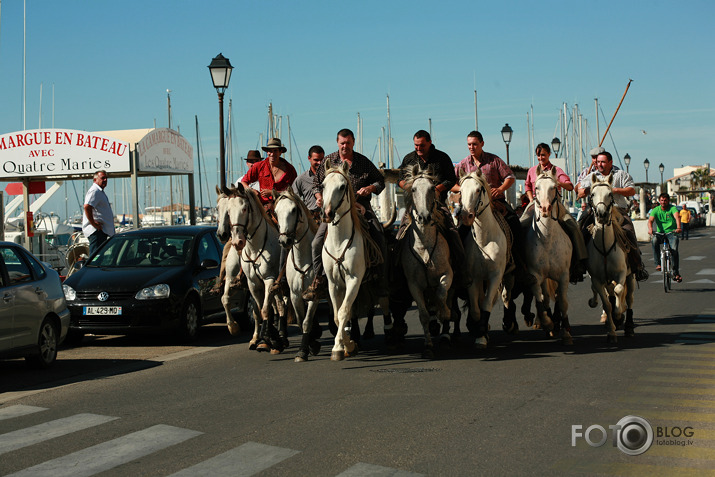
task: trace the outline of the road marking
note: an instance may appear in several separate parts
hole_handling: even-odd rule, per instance
[[[683,260],[690,261],[699,261],[707,257],[703,256],[690,256],[688,257],[683,259]]]
[[[616,409],[611,409],[608,413],[609,416],[620,416],[635,415],[643,417],[652,423],[657,420],[671,421],[680,422],[682,427],[682,422],[696,422],[707,423],[709,427],[715,420],[715,413],[697,412],[667,411],[661,411],[649,409],[635,408],[630,407],[626,409],[622,408]]]
[[[696,273],[696,275],[715,275],[715,268],[705,268],[707,269],[703,269]]]
[[[417,477],[425,475],[423,474],[413,473],[396,469],[364,463],[358,463],[336,476],[337,477],[361,477],[365,476],[376,477]]]
[[[14,405],[4,408],[0,409],[0,420],[9,419],[47,410],[47,408],[43,408],[39,407],[23,405]]]
[[[682,383],[698,385],[706,385],[711,386],[715,385],[715,379],[705,378],[699,378],[676,376],[642,376],[637,378],[637,381],[659,382],[668,383]]]
[[[646,373],[665,373],[688,374],[694,374],[715,375],[715,370],[699,369],[677,368],[650,368],[646,370]]]
[[[676,399],[671,396],[660,397],[652,396],[634,396],[630,395],[618,399],[619,402],[636,403],[641,404],[664,405],[678,407],[690,407],[711,409],[715,410],[715,400]]]
[[[637,386],[633,386],[629,388],[629,392],[646,394],[650,395],[667,394],[705,395],[715,397],[715,388],[676,387],[656,386],[641,385]]]
[[[87,477],[105,471],[173,445],[177,444],[201,434],[201,432],[160,424],[85,449],[23,470],[11,475],[15,477],[21,476],[36,477]]]
[[[692,357],[688,357],[691,359],[660,359],[654,362],[654,364],[659,365],[670,365],[681,366],[685,365],[690,366],[697,366],[715,368],[715,362],[711,358],[699,359],[693,359]]]
[[[702,279],[698,280],[689,280],[685,281],[688,283],[695,284],[697,283],[702,284],[714,284],[715,282],[715,281],[714,281],[707,279]]]
[[[300,451],[261,444],[253,442],[248,442],[244,444],[205,461],[171,475],[170,477],[204,476],[209,475],[215,477],[227,476],[244,477],[251,476],[271,467],[290,457],[300,453]]]
[[[686,352],[680,352],[675,351],[671,352],[663,353],[663,357],[672,357],[695,358],[704,358],[711,359],[715,358],[715,352],[700,351]]]
[[[148,361],[159,362],[161,363],[171,361],[178,359],[203,353],[222,348],[220,347],[196,347],[156,357],[148,359]]]
[[[51,439],[109,422],[118,419],[117,417],[105,416],[85,413],[63,418],[11,432],[0,435],[0,455],[8,452]]]

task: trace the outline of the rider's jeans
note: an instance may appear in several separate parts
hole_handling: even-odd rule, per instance
[[[666,234],[672,251],[673,266],[675,274],[679,274],[679,256],[678,249],[679,239],[677,234],[673,232]],[[661,265],[660,260],[660,244],[662,240],[657,237],[654,234],[651,239],[652,246],[655,265],[657,266]]]

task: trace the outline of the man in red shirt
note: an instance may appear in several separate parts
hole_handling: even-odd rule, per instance
[[[253,164],[241,180],[242,183],[248,186],[252,183],[258,182],[260,189],[260,199],[266,209],[272,209],[273,203],[273,190],[280,192],[288,188],[293,182],[297,176],[297,172],[293,166],[280,155],[288,150],[282,144],[280,138],[274,138],[269,140],[266,146],[261,148],[267,153],[266,159]]]

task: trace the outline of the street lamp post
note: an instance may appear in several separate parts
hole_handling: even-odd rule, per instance
[[[560,149],[561,143],[559,139],[559,138],[554,137],[551,143],[551,145],[553,150],[556,158],[558,158],[558,153]]]
[[[509,145],[511,141],[513,131],[507,122],[503,128],[502,128],[501,132],[504,142],[506,146],[506,153],[507,165],[511,164],[510,163],[509,158]]]
[[[664,170],[665,168],[663,163],[662,162],[659,166],[659,170],[661,178],[660,187],[661,185],[661,194],[663,191],[663,185],[664,187],[663,176]]]
[[[644,165],[646,176],[646,185],[648,182],[648,170],[650,162],[647,158],[644,160]],[[647,188],[647,185],[646,186]]]
[[[629,166],[631,162],[631,157],[627,152],[626,155],[624,157],[624,162],[625,164],[627,169],[627,173],[629,173]]]
[[[223,99],[225,91],[228,87],[233,67],[231,65],[229,60],[220,53],[216,57],[212,59],[211,63],[208,67],[210,71],[214,87],[216,88],[218,94],[219,104],[220,142],[220,185],[223,190],[226,186],[226,173],[225,156],[224,133],[223,106]]]

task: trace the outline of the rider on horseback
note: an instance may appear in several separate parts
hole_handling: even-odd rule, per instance
[[[537,168],[541,167],[541,171],[548,171],[555,167],[558,188],[570,191],[575,189],[566,173],[560,168],[552,164],[549,159],[551,150],[547,144],[541,143],[536,148],[536,153],[539,163],[528,170],[525,186],[525,191],[531,201],[520,218],[522,226],[528,227],[533,217],[535,204],[534,197],[534,188],[537,175]],[[574,283],[583,281],[583,276],[586,272],[588,255],[583,237],[577,223],[565,207],[563,215],[557,219],[571,240],[573,247],[573,254],[571,263],[570,282]]]
[[[329,162],[334,168],[346,161],[350,166],[349,175],[351,184],[357,196],[357,206],[360,212],[370,224],[369,231],[372,238],[379,247],[384,258],[386,254],[386,245],[381,224],[372,209],[370,202],[370,198],[373,193],[378,194],[385,188],[384,177],[373,163],[365,156],[353,150],[355,139],[353,132],[348,129],[341,129],[337,135],[338,151],[327,155],[315,174],[313,191],[318,208],[323,206],[322,185],[325,178],[325,167]],[[303,295],[304,299],[308,301],[327,297],[327,279],[325,275],[322,260],[322,253],[328,223],[322,222],[312,243],[313,268],[315,272],[315,278],[313,282]],[[388,279],[387,274],[384,270],[377,274],[379,282],[378,289],[386,295],[388,290]],[[383,260],[383,266],[387,262]]]
[[[632,177],[625,171],[614,166],[612,155],[606,151],[597,154],[596,161],[597,172],[596,177],[601,181],[611,173],[613,177],[612,191],[614,195],[615,204],[621,214],[623,219],[621,226],[628,240],[628,262],[630,269],[635,275],[637,281],[643,281],[648,279],[648,273],[643,264],[633,224],[628,214],[629,204],[628,197],[635,195],[635,189]],[[591,175],[586,175],[579,185],[579,198],[583,199],[590,194],[591,180]],[[592,210],[584,218],[581,227],[585,241],[590,240],[590,234],[586,228],[595,221]]]
[[[499,157],[483,150],[484,141],[481,132],[473,131],[468,134],[467,144],[470,154],[455,167],[455,173],[458,177],[461,173],[466,175],[480,168],[491,189],[491,201],[494,209],[502,215],[507,223],[512,233],[513,240],[512,249],[512,255],[520,274],[529,281],[533,280],[532,276],[526,273],[524,262],[524,240],[519,218],[514,210],[505,198],[505,192],[514,185],[516,178],[510,167]],[[470,228],[462,226],[459,230],[463,241]],[[459,192],[460,186],[456,185],[452,188],[452,192]]]
[[[404,190],[407,176],[413,165],[419,165],[421,169],[429,169],[429,173],[437,178],[438,183],[435,187],[437,194],[438,207],[442,210],[444,219],[438,226],[440,231],[447,241],[449,247],[452,266],[455,276],[456,288],[466,288],[471,282],[471,277],[468,269],[464,266],[466,259],[464,248],[451,214],[446,206],[447,193],[455,185],[457,181],[451,159],[447,154],[435,148],[431,141],[430,135],[427,131],[418,130],[413,137],[415,150],[405,156],[400,168],[399,186]],[[406,209],[397,236],[398,241],[402,239],[410,223],[411,211]]]

